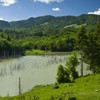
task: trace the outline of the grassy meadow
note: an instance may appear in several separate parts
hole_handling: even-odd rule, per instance
[[[77,79],[72,83],[66,83],[58,84],[57,86],[53,85],[40,86],[36,86],[30,91],[26,93],[22,94],[18,96],[10,97],[3,97],[5,98],[0,97],[0,100],[100,100],[100,74],[95,74],[97,75],[92,75],[81,77]]]

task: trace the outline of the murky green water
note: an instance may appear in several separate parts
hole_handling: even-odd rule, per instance
[[[23,93],[30,90],[34,86],[39,85],[52,84],[56,82],[56,78],[57,68],[59,64],[65,65],[66,62],[70,55],[52,55],[54,56],[50,55],[45,55],[47,56],[25,56],[18,58],[8,59],[0,60],[0,96],[4,96],[11,95],[9,96],[18,95],[19,89],[19,76],[21,79],[21,92]],[[88,73],[84,67],[85,72],[84,74]],[[77,70],[80,71],[80,67],[78,67]]]

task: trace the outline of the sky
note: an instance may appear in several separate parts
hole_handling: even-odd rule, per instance
[[[95,14],[100,15],[100,0],[0,0],[0,20],[13,21],[22,20],[27,19],[31,17],[35,17],[47,15],[60,16],[67,16],[69,15],[78,16],[82,14]]]

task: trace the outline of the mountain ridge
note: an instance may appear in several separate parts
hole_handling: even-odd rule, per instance
[[[80,25],[86,23],[87,25],[91,25],[92,26],[96,24],[97,24],[98,20],[98,19],[100,16],[98,15],[87,14],[83,14],[79,16],[55,16],[49,15],[37,17],[33,18],[35,17],[31,17],[25,20],[14,21],[8,22],[9,21],[4,21],[0,20],[0,29],[25,29],[35,27],[42,25],[46,23],[48,23],[48,26],[50,26],[54,28],[58,28],[56,29],[62,28],[68,25],[75,24]]]

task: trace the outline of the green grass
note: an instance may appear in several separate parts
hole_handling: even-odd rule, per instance
[[[54,85],[41,86],[37,86],[35,87],[30,91],[21,95],[14,97],[10,97],[0,98],[0,100],[75,100],[75,99],[68,99],[69,98],[76,98],[76,99],[77,100],[100,100],[100,74],[96,74],[98,75],[92,75],[84,77],[79,78],[74,81],[76,82],[70,83],[59,84],[59,88],[58,89],[54,89],[53,86]]]
[[[41,50],[28,50],[24,52],[24,55],[56,55],[56,54],[60,55],[67,54],[71,54],[71,52],[54,52]]]
[[[86,22],[85,24],[77,25],[78,24],[73,24],[65,26],[64,28],[72,27],[77,28],[79,28],[83,26],[86,26]]]
[[[50,51],[45,52],[47,51],[39,50],[27,50],[26,52],[25,50],[25,55],[38,55],[48,53]]]

